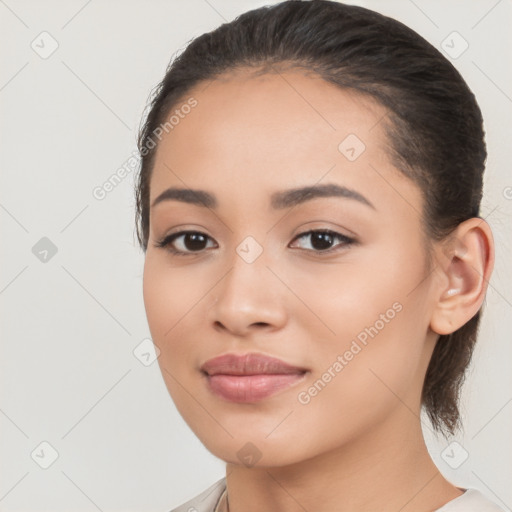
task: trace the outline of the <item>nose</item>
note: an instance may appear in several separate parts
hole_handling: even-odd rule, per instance
[[[233,257],[231,268],[214,289],[215,297],[214,303],[209,310],[210,320],[215,329],[225,331],[237,336],[247,336],[253,333],[265,331],[270,332],[281,329],[286,322],[287,314],[285,304],[286,288],[276,276],[277,271],[274,265],[264,257],[265,252],[255,261],[250,264],[237,254]],[[271,266],[272,272],[267,266]]]

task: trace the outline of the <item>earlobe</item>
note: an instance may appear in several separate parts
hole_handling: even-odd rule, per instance
[[[471,319],[479,310],[483,302],[494,263],[494,244],[491,229],[485,220],[478,218],[471,218],[461,223],[448,238],[441,242],[437,248],[437,270],[440,277],[435,290],[435,302],[430,324],[430,328],[438,334],[443,335],[454,332]]]

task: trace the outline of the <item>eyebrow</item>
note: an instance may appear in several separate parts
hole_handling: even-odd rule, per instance
[[[357,201],[370,207],[375,210],[374,205],[366,198],[358,192],[352,189],[332,183],[328,184],[315,185],[302,187],[276,192],[271,195],[271,205],[273,209],[283,209],[292,207],[313,199],[323,197],[338,197],[350,199]],[[212,209],[216,209],[218,205],[217,199],[212,193],[202,190],[171,187],[162,192],[153,202],[151,208],[164,201],[174,200]]]

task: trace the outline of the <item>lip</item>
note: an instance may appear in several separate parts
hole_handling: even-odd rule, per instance
[[[206,377],[207,383],[211,392],[229,401],[241,403],[246,403],[259,401],[302,381],[308,369],[291,365],[279,359],[256,353],[243,354],[245,355],[225,354],[206,361],[201,367],[201,370]]]

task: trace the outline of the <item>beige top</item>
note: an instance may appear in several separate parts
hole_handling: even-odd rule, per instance
[[[191,500],[172,510],[169,512],[227,512],[226,478],[224,477]],[[471,488],[465,490],[464,494],[452,500],[433,512],[505,512],[503,509],[486,497],[477,489]]]

